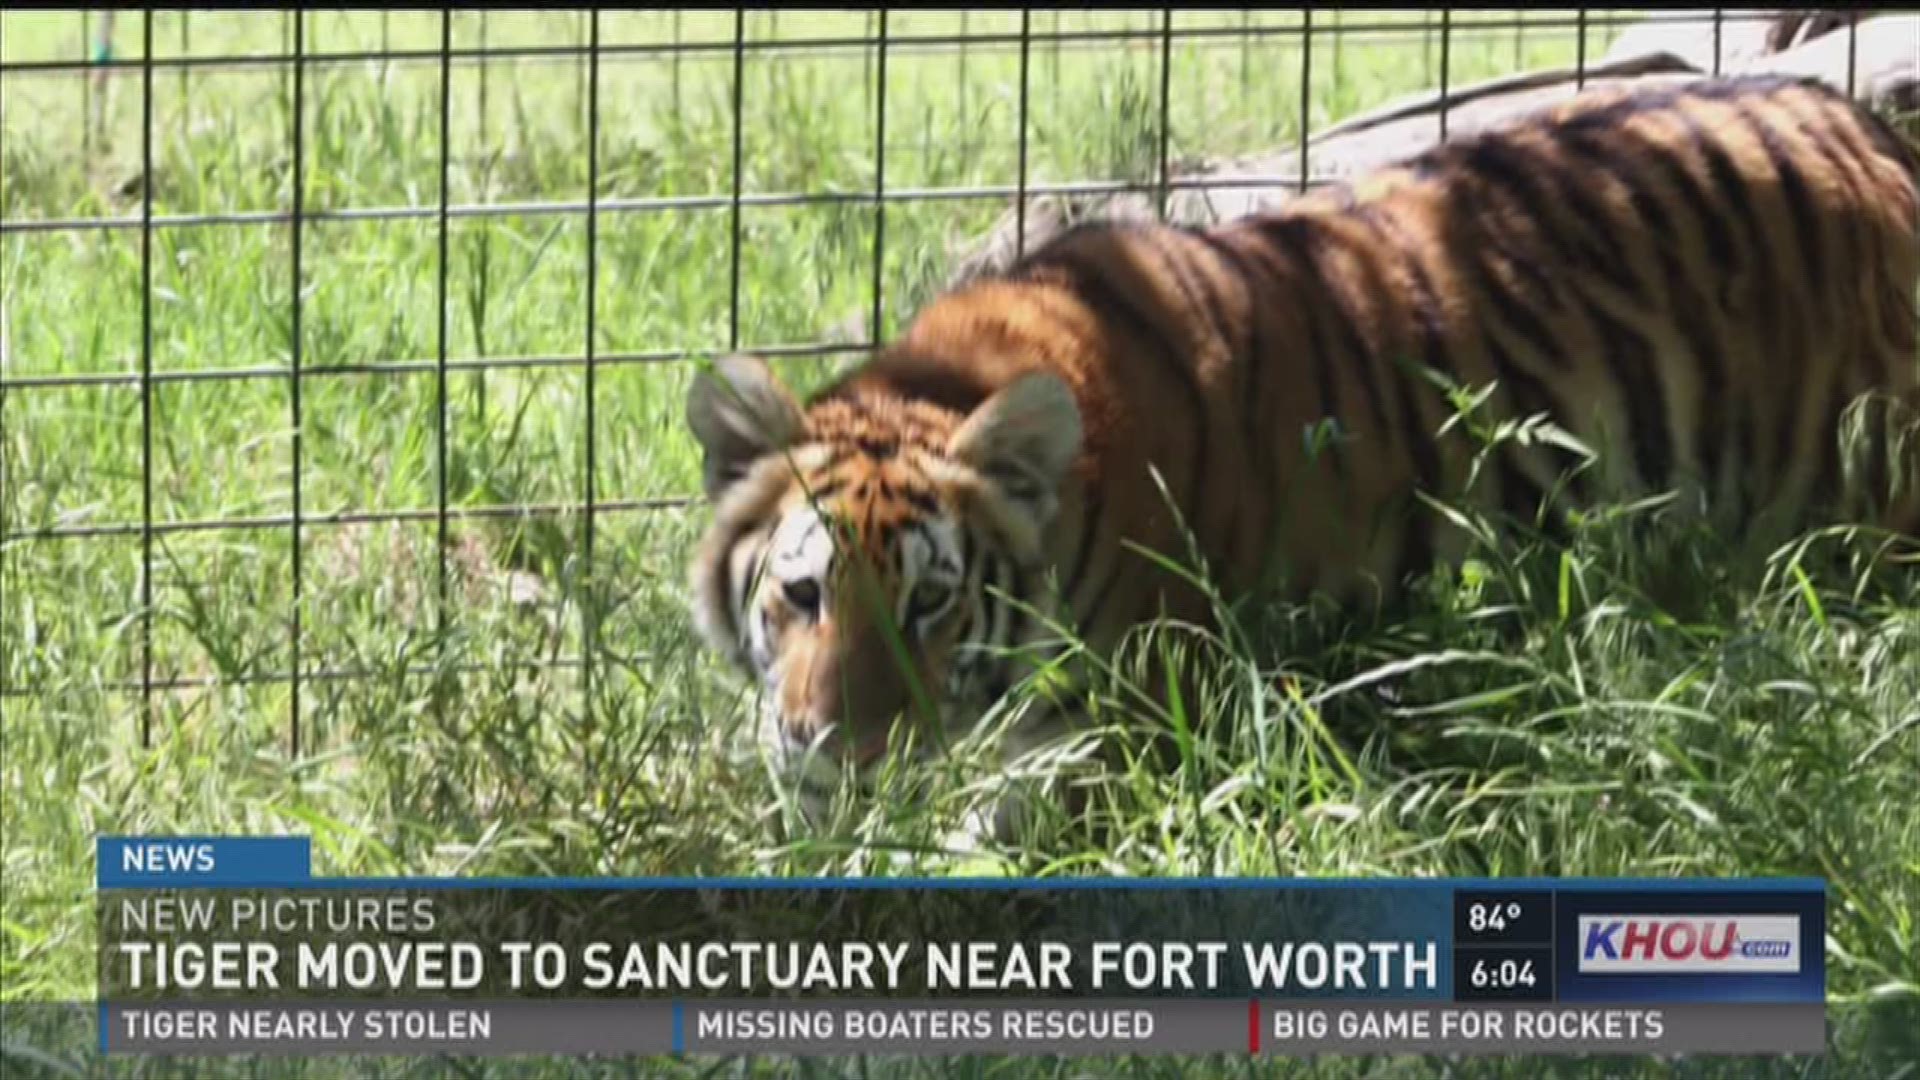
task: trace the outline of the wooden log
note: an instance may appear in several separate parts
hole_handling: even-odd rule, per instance
[[[1817,78],[1877,110],[1890,113],[1910,112],[1920,108],[1920,15],[1887,15],[1859,22],[1853,42],[1845,31],[1826,34],[1776,54],[1759,58],[1745,69],[1750,72],[1765,72]]]
[[[1167,196],[1167,220],[1186,224],[1212,224],[1283,205],[1302,191],[1302,163],[1308,186],[1352,178],[1435,145],[1440,139],[1440,94],[1424,91],[1328,128],[1309,138],[1304,158],[1298,147],[1191,166],[1175,175],[1182,185],[1197,183],[1216,186],[1175,186]],[[1009,266],[1020,250],[1028,250],[1077,221],[1095,217],[1125,221],[1156,217],[1157,193],[1131,191],[1115,194],[1040,196],[1029,199],[1022,245],[1018,218],[1010,208],[984,236],[972,239],[954,253],[949,286]],[[1573,97],[1582,87],[1581,73],[1569,68],[1510,76],[1453,89],[1447,93],[1447,133],[1450,138],[1484,130],[1559,104]],[[1694,79],[1699,74],[1666,54],[1588,65],[1583,84],[1589,89],[1630,83],[1643,86]]]
[[[1672,56],[1704,74],[1740,72],[1768,56],[1793,48],[1839,29],[1860,13],[1834,9],[1729,11],[1716,20],[1712,9],[1684,9],[1665,12],[1627,28],[1616,38],[1602,59],[1610,61],[1660,54]]]

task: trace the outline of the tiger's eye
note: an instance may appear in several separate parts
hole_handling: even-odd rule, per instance
[[[787,580],[783,585],[783,593],[786,600],[792,607],[809,616],[817,614],[821,596],[819,586],[812,578]]]
[[[953,588],[949,583],[929,579],[916,583],[910,597],[909,606],[910,617],[922,618],[933,614],[946,604],[952,596]]]

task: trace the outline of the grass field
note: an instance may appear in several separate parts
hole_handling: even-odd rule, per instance
[[[731,194],[846,193],[821,205],[748,205],[739,212],[738,343],[784,347],[860,337],[879,284],[885,330],[897,329],[1005,198],[862,202],[882,178],[888,191],[1016,183],[1018,49],[975,42],[967,51],[900,46],[886,58],[885,132],[877,132],[873,51],[816,47],[748,53],[736,177],[731,50],[609,54],[600,65],[596,196],[694,204],[596,215],[592,375],[578,361],[588,342],[588,83],[575,57],[453,65],[447,198],[511,208],[447,221],[443,382],[439,220],[339,212],[439,204],[439,59],[315,62],[303,78],[299,307],[294,316],[293,228],[285,223],[164,224],[167,217],[276,211],[293,203],[292,76],[283,65],[159,69],[152,80],[151,368],[150,423],[137,380],[143,348],[140,230],[9,231],[0,237],[0,315],[8,380],[0,411],[4,682],[0,778],[0,1003],[90,1000],[94,993],[92,838],[99,833],[307,833],[321,874],[841,874],[886,872],[1173,875],[1818,875],[1832,882],[1828,960],[1838,1057],[1794,1062],[1668,1062],[1675,1075],[1886,1075],[1920,1054],[1920,575],[1874,566],[1870,539],[1821,534],[1759,566],[1702,537],[1647,542],[1628,515],[1598,517],[1568,551],[1493,547],[1427,582],[1413,611],[1377,626],[1311,607],[1242,608],[1223,635],[1160,632],[1206,654],[1213,677],[1173,763],[1109,772],[1088,818],[1048,820],[1027,844],[962,863],[937,843],[988,792],[993,774],[970,758],[884,777],[885,795],[805,832],[744,740],[745,688],[697,647],[684,611],[684,561],[704,508],[618,509],[581,515],[487,516],[488,505],[674,502],[697,491],[697,462],[679,410],[693,359],[724,352],[734,331]],[[0,212],[8,221],[140,215],[142,75],[128,67],[103,80],[31,71],[0,75]],[[1159,40],[1034,47],[1028,158],[1036,182],[1155,178],[1159,163]],[[1222,37],[1172,48],[1169,151],[1175,158],[1273,149],[1298,135],[1303,58],[1298,36]],[[1439,82],[1439,39],[1409,26],[1313,37],[1307,114],[1315,127]],[[291,23],[277,12],[155,16],[155,55],[272,54],[288,46]],[[1468,29],[1446,52],[1454,83],[1574,60],[1570,31]],[[303,45],[313,55],[439,46],[436,13],[313,15]],[[455,46],[578,45],[585,24],[561,13],[457,16]],[[0,61],[73,59],[84,46],[77,13],[0,14]],[[731,14],[607,14],[602,44],[732,40]],[[1619,1063],[1372,1062],[1376,1075],[1617,1075]],[[753,40],[860,37],[871,29],[860,14],[751,15]],[[168,524],[289,516],[306,515],[425,510],[390,522],[285,524],[167,529]],[[151,500],[152,608],[143,607],[141,531],[58,538],[19,535],[139,521]],[[1159,13],[1058,16],[1059,28],[1159,28]],[[894,14],[892,36],[955,34],[958,14]],[[142,641],[150,616],[155,680],[190,683],[141,703]],[[802,386],[849,361],[829,354],[780,361]],[[1130,1075],[1211,1075],[1215,1063],[1148,1062]],[[114,55],[139,57],[141,18],[121,14]],[[88,1073],[97,1060],[21,1058],[33,1071]],[[973,13],[969,33],[1017,31],[1018,15]],[[453,506],[443,593],[434,509]],[[1240,14],[1183,13],[1176,27],[1241,26]],[[875,1074],[933,1075],[937,1063],[871,1062]],[[297,599],[302,680],[297,718],[290,684]],[[978,1062],[961,1075],[1010,1075],[1015,1066]]]

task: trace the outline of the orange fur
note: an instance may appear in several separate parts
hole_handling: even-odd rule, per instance
[[[1772,79],[1699,83],[1677,91],[1589,93],[1548,115],[1441,147],[1357,187],[1315,193],[1280,211],[1201,231],[1152,225],[1084,225],[1051,241],[1008,272],[934,299],[898,340],[801,409],[791,445],[818,451],[810,466],[758,472],[759,496],[731,491],[694,571],[705,605],[721,602],[714,575],[773,519],[823,492],[883,600],[894,603],[889,537],[932,515],[982,529],[980,552],[1007,554],[1006,576],[1101,648],[1156,615],[1205,619],[1201,596],[1133,549],[1136,545],[1186,562],[1187,532],[1229,596],[1273,582],[1362,602],[1390,595],[1406,577],[1462,551],[1463,537],[1415,497],[1464,498],[1532,521],[1577,457],[1552,445],[1507,443],[1484,457],[1474,490],[1464,490],[1479,451],[1423,368],[1469,390],[1493,386],[1489,418],[1544,416],[1599,453],[1598,470],[1572,480],[1571,494],[1584,500],[1673,490],[1728,527],[1758,531],[1847,515],[1920,531],[1920,491],[1894,489],[1893,476],[1920,469],[1915,443],[1885,438],[1865,452],[1863,481],[1849,485],[1838,436],[1847,404],[1865,393],[1883,396],[1882,421],[1920,407],[1915,305],[1920,272],[1920,208],[1912,149],[1839,96],[1814,86]],[[783,710],[823,729],[853,701],[849,746],[866,746],[909,698],[874,642],[871,619],[837,605],[797,631],[783,610],[775,653],[793,655],[791,676],[764,669]],[[979,412],[1021,385],[1033,414],[994,429],[994,438],[1027,439],[1003,460],[955,460],[954,440]],[[961,631],[909,649],[915,678],[939,685]],[[1076,422],[1072,457],[1047,487],[1050,423]],[[704,622],[717,643],[741,621],[709,612]],[[1054,379],[1072,395],[1068,416],[1041,390]],[[741,618],[783,601],[750,591]]]

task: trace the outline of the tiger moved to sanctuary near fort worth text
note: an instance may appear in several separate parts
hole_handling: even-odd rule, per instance
[[[760,683],[765,745],[800,774],[872,764],[904,730],[923,748],[965,729],[1037,662],[1017,645],[1058,639],[1061,625],[1098,651],[1151,618],[1208,619],[1208,599],[1144,552],[1197,553],[1225,596],[1275,583],[1286,596],[1322,591],[1347,603],[1377,602],[1438,559],[1459,559],[1467,538],[1415,498],[1416,491],[1534,520],[1549,495],[1582,504],[1668,492],[1735,536],[1838,520],[1920,533],[1920,452],[1908,426],[1920,405],[1915,282],[1920,278],[1920,200],[1915,149],[1879,119],[1817,83],[1749,77],[1638,91],[1599,91],[1266,213],[1206,229],[1146,224],[1083,224],[1045,243],[1009,269],[932,299],[900,337],[802,406],[759,359],[731,356],[695,378],[687,405],[715,515],[691,568],[695,615],[702,637]],[[1477,458],[1444,385],[1493,391],[1484,404],[1503,418],[1543,417],[1578,441],[1508,440]],[[1036,723],[1036,732],[1071,721],[1070,707]]]

